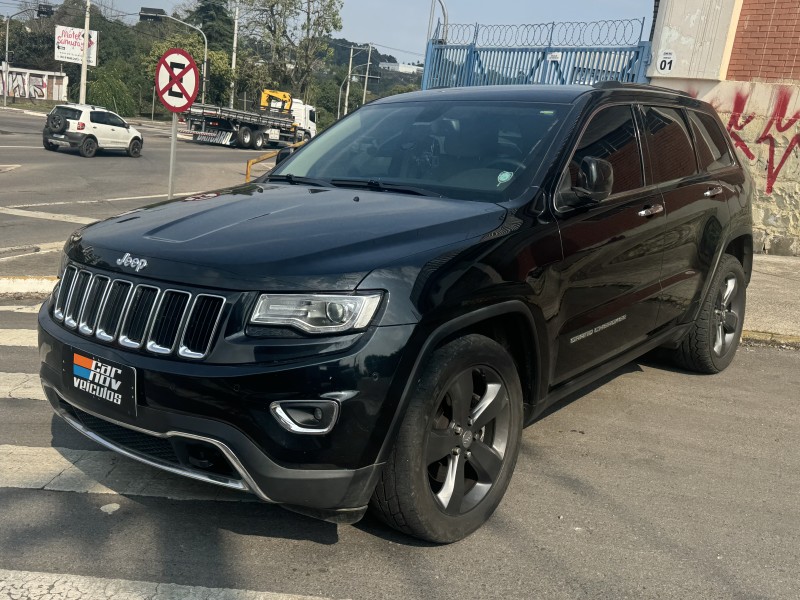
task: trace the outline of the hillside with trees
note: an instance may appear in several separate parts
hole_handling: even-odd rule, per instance
[[[241,0],[235,76],[231,69],[234,28],[233,3],[226,0],[190,0],[172,16],[201,28],[208,38],[209,63],[206,103],[228,105],[232,92],[236,107],[249,107],[263,88],[285,90],[317,107],[321,126],[325,127],[335,120],[340,109],[340,88],[344,90],[351,47],[356,47],[348,105],[351,111],[362,103],[367,46],[334,36],[343,27],[340,15],[342,0]],[[98,66],[88,68],[87,101],[112,108],[124,116],[149,115],[152,107],[153,79],[157,58],[169,47],[183,47],[202,65],[204,40],[196,31],[172,20],[129,22],[135,17],[92,3],[91,29],[98,31]],[[65,72],[70,78],[69,99],[77,101],[81,65],[69,63],[60,64],[53,59],[55,25],[83,28],[85,0],[63,0],[51,17],[34,18],[36,3],[20,2],[20,10],[29,6],[32,10],[11,20],[9,44],[13,52],[11,67]],[[371,53],[367,102],[383,96],[419,89],[422,77],[379,69],[379,62],[397,62],[392,55],[382,53],[374,45]],[[0,46],[6,42],[4,21],[0,31]]]

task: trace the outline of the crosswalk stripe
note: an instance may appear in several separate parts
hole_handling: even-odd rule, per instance
[[[39,572],[0,569],[0,598],[24,598],[28,600],[64,600],[78,598],[90,599],[101,598],[114,598],[134,600],[154,599],[163,600],[175,600],[188,598],[198,600],[327,600],[321,597],[303,596],[269,592],[224,588],[212,588],[163,583]]]
[[[96,222],[97,218],[66,214],[52,213],[37,211],[22,210],[9,208],[0,208],[0,213],[16,216],[57,221],[64,222],[82,224],[90,224]]]
[[[40,489],[50,491],[103,494],[131,495],[167,498],[177,500],[233,501],[258,501],[254,495],[236,491],[169,473],[110,451],[0,445],[0,488]]]
[[[0,312],[10,312],[17,313],[34,314],[38,313],[41,305],[39,304],[35,304],[33,305],[0,305]]]
[[[77,205],[136,200],[156,199],[169,196],[166,194],[155,194],[151,195],[120,197],[94,200],[62,201],[12,205],[7,208],[15,208],[13,209],[63,205]],[[190,196],[205,193],[202,191],[194,191],[190,192],[176,192],[173,196]]]
[[[25,399],[46,400],[38,374],[20,373],[10,373],[0,372],[0,400],[10,398],[21,399]]]
[[[9,262],[21,258],[39,254],[39,255],[61,251],[65,243],[62,241],[54,242],[37,244],[18,247],[0,248],[0,262]]]
[[[46,294],[51,292],[57,280],[56,276],[49,276],[45,277],[39,276],[17,276],[15,277],[0,277],[0,295],[5,294]]]
[[[34,347],[38,346],[38,334],[36,330],[28,329],[0,329],[0,346],[11,346]]]

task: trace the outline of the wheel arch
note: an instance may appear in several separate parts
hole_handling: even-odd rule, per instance
[[[543,352],[540,334],[544,335],[544,325],[538,323],[528,306],[520,300],[510,300],[480,308],[450,320],[433,330],[424,341],[406,378],[395,413],[376,462],[384,462],[391,451],[398,431],[406,412],[413,389],[427,360],[434,351],[452,340],[465,335],[478,333],[498,342],[508,350],[515,362],[523,392],[523,416],[525,425],[531,421],[538,402],[542,397],[542,374],[546,372],[543,363]]]
[[[753,241],[752,234],[743,234],[730,240],[725,248],[724,253],[729,254],[738,259],[743,268],[745,275],[745,281],[749,284],[752,272],[753,258]]]

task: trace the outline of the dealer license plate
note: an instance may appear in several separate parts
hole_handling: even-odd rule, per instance
[[[65,137],[64,134],[53,134],[52,137],[59,138],[63,138]]]
[[[271,141],[275,141],[280,139],[280,130],[278,129],[270,129],[268,130],[267,131],[268,135],[268,139]]]
[[[72,396],[83,401],[86,405],[110,416],[115,412],[136,417],[136,369],[66,346],[63,361],[64,384],[70,391]]]

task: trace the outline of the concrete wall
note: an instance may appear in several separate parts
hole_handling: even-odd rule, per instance
[[[67,100],[68,78],[64,73],[51,72],[16,68],[12,67],[9,71],[7,85],[9,98],[45,99],[62,102]],[[0,64],[0,97],[6,93],[6,83],[3,76],[2,62]]]
[[[661,0],[653,42],[653,61],[648,71],[652,84],[681,90],[710,103],[717,109],[733,140],[740,158],[748,167],[756,183],[757,196],[754,200],[755,247],[757,251],[785,255],[800,255],[800,0]],[[673,64],[668,71],[659,68],[659,56],[672,52]]]

